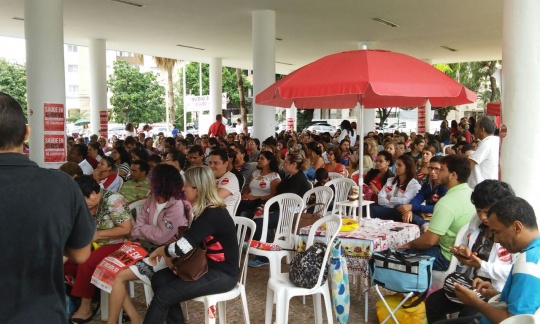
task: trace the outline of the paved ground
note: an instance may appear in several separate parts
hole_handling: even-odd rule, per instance
[[[261,268],[249,268],[248,272],[246,289],[249,307],[250,321],[254,324],[263,324],[265,313],[266,290],[269,273],[268,267]],[[314,323],[314,317],[313,306],[311,297],[306,297],[306,305],[302,304],[302,298],[298,297],[291,300],[289,314],[289,323],[293,324],[298,323]],[[351,305],[349,323],[364,323],[364,301],[358,298],[357,288],[355,284],[351,284],[350,288],[353,295]],[[227,303],[227,323],[244,323],[241,303],[239,299]],[[189,319],[186,323],[204,323],[204,315],[202,303],[188,302],[188,309]],[[370,290],[369,307],[369,319],[368,323],[378,323],[375,310],[375,303],[378,299],[374,288]],[[134,302],[141,315],[145,315],[146,307],[144,303],[144,294],[140,285],[136,285],[136,295]],[[103,323],[97,315],[92,324]],[[284,264],[283,271],[289,269]],[[327,320],[324,316],[324,324]]]

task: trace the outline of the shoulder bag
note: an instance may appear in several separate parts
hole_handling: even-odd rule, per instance
[[[173,266],[172,269],[174,273],[184,281],[196,281],[201,277],[208,272],[208,262],[206,256],[207,249],[204,240],[200,245],[195,247],[189,252],[181,257],[175,258],[172,261]],[[181,226],[178,230],[178,238],[182,237],[187,227]]]

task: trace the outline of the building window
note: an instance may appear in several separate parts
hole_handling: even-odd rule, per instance
[[[79,86],[77,85],[69,85],[68,88],[68,92],[71,93],[77,93],[79,90]]]
[[[68,65],[68,72],[78,72],[78,65]]]
[[[77,52],[78,50],[76,45],[68,45],[68,52]]]

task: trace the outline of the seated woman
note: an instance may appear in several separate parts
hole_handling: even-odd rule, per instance
[[[392,156],[389,152],[385,151],[380,151],[377,155],[375,162],[375,168],[369,170],[364,178],[364,184],[368,185],[373,192],[370,200],[373,201],[378,202],[378,195],[381,190],[383,185],[387,183],[387,181],[390,177],[394,177],[394,174],[390,171],[390,167],[394,165],[393,161]]]
[[[277,187],[281,180],[276,160],[273,154],[267,151],[262,151],[259,155],[257,166],[257,170],[254,171],[251,178],[252,180],[242,194],[242,199],[237,210],[236,214],[253,219],[255,211],[269,199],[276,195]]]
[[[120,189],[121,182],[120,177],[116,172],[117,172],[116,166],[112,157],[106,156],[99,161],[98,167],[94,171],[93,176],[98,182],[101,188],[110,190],[116,192]]]
[[[322,151],[315,142],[308,142],[306,151],[306,157],[310,160],[310,165],[308,169],[307,176],[309,181],[315,180],[315,171],[320,168],[324,166],[324,160],[322,156]]]
[[[421,138],[416,138],[411,146],[411,151],[406,153],[405,154],[413,158],[416,166],[416,164],[422,157],[422,153],[425,145],[425,141]]]
[[[293,193],[301,197],[309,190],[312,188],[303,171],[308,168],[309,162],[300,152],[289,153],[285,158],[284,170],[288,175],[277,185],[276,194],[277,195],[285,193]],[[279,212],[278,205],[274,204],[270,209],[271,211],[268,216],[268,227],[267,229],[269,232],[276,229],[278,224],[280,215]],[[257,226],[254,236],[255,241],[261,239],[263,228],[263,217],[254,219]],[[257,257],[249,262],[249,266],[254,267],[259,267],[269,263],[265,258]]]
[[[429,224],[425,219],[429,214],[433,214],[435,204],[447,193],[447,188],[440,184],[438,176],[441,167],[440,162],[443,156],[435,156],[430,159],[428,170],[429,174],[429,178],[422,186],[416,195],[409,204],[403,204],[396,209],[402,214],[402,222],[409,223],[413,223],[421,227],[422,232],[426,231]]]
[[[98,309],[91,309],[91,300],[96,287],[90,282],[93,273],[98,264],[106,257],[121,247],[123,243],[127,240],[132,228],[132,218],[125,200],[121,195],[106,189],[101,189],[99,185],[91,176],[84,175],[75,178],[84,196],[91,215],[93,216],[97,229],[93,241],[100,247],[92,251],[88,260],[82,264],[78,265],[71,261],[67,261],[64,266],[64,271],[66,275],[74,277],[75,281],[71,293],[72,296],[81,297],[81,303],[79,309],[72,315],[71,323],[86,323],[90,321]]]
[[[130,176],[130,171],[131,157],[129,152],[122,146],[117,146],[113,148],[111,155],[117,167],[117,172],[123,179],[125,181],[129,180]]]
[[[468,230],[460,246],[455,247],[454,254],[463,267],[459,271],[471,279],[478,277],[491,282],[492,286],[498,291],[502,291],[513,264],[515,257],[498,243],[494,242],[493,234],[490,230],[487,217],[490,207],[498,201],[506,197],[515,196],[512,188],[506,183],[496,180],[485,180],[476,186],[470,198],[476,209],[476,216],[471,219]],[[446,319],[446,314],[450,313],[459,312],[459,317],[475,316],[479,311],[474,308],[453,302],[446,297],[444,290],[440,289],[429,295],[426,301],[426,313],[429,324]]]
[[[370,205],[371,217],[398,221],[402,220],[401,214],[397,211],[396,207],[403,204],[407,204],[414,198],[421,186],[414,178],[415,174],[415,165],[414,161],[410,156],[402,155],[396,160],[396,176],[388,179],[386,183],[379,192],[378,197],[378,203]]]
[[[422,157],[416,169],[416,180],[422,185],[428,181],[429,175],[430,174],[429,169],[430,161],[433,156],[436,156],[436,150],[434,147],[430,146],[426,146],[423,150],[422,155]]]
[[[328,171],[329,172],[335,172],[341,174],[342,174],[344,177],[347,173],[345,165],[344,165],[340,163],[341,159],[341,150],[338,148],[332,148],[328,149],[327,154],[328,163],[324,165],[324,169]]]
[[[184,323],[183,316],[180,303],[201,296],[226,292],[235,287],[239,278],[239,251],[235,225],[226,208],[223,200],[218,197],[214,174],[208,166],[193,166],[185,172],[184,192],[186,197],[192,204],[194,219],[190,228],[185,231],[183,237],[169,245],[160,247],[150,254],[149,262],[156,267],[159,261],[166,261],[169,265],[172,258],[178,257],[190,252],[193,248],[205,241],[208,249],[212,254],[207,254],[208,272],[196,281],[184,281],[167,268],[159,271],[154,274],[151,280],[154,296],[145,317],[145,323]]]
[[[142,245],[149,252],[166,243],[178,233],[178,226],[188,226],[190,217],[190,203],[185,200],[185,196],[182,190],[184,183],[177,169],[167,164],[159,164],[152,170],[150,184],[152,194],[146,201],[141,210],[137,215],[136,223],[131,232],[131,238],[140,241]],[[154,271],[153,267],[143,260],[119,272],[113,284],[111,293],[109,297],[109,315],[108,320],[109,324],[117,323],[121,307],[130,318],[132,323],[141,323],[142,321],[126,292],[126,282],[138,279],[149,285]]]

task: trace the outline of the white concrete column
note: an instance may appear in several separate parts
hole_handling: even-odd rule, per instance
[[[62,163],[48,163],[45,166],[44,141],[44,103],[56,103],[63,104],[65,113],[65,82],[63,36],[63,0],[57,0],[44,1],[38,0],[25,0],[24,17],[26,48],[27,96],[28,108],[28,118],[32,131],[30,137],[30,159],[43,167],[53,168],[58,166]]]
[[[92,134],[100,134],[100,111],[107,111],[107,87],[106,64],[106,42],[102,39],[91,39],[89,45],[89,64],[90,86],[90,107],[91,129]]]
[[[425,111],[425,131],[430,133],[431,134],[432,134],[431,129],[431,121],[432,115],[431,104],[429,100],[426,100]]]
[[[210,117],[213,123],[215,120],[215,116],[218,114],[222,114],[222,58],[211,58],[209,66],[209,91],[211,108],[210,109]]]
[[[362,134],[358,134],[362,137],[368,134],[368,132],[376,130],[375,129],[375,119],[377,110],[375,109],[368,109],[362,108],[364,109],[363,116]]]
[[[292,107],[286,110],[286,115],[287,121],[289,118],[293,118],[294,125],[293,128],[294,131],[297,131],[297,108],[296,108],[293,103]]]
[[[258,10],[252,12],[252,33],[253,71],[253,85],[254,97],[269,86],[275,82],[275,51],[276,21],[275,12],[271,10]],[[253,107],[253,132],[252,137],[256,137],[262,141],[268,137],[274,135],[275,127],[275,108],[267,106],[259,105],[254,102]]]
[[[538,162],[540,158],[540,149],[526,149],[527,142],[532,143],[538,142],[539,137],[536,131],[540,117],[540,110],[537,105],[540,100],[540,65],[538,45],[540,41],[540,21],[537,16],[540,11],[540,1],[534,0],[505,0],[503,10],[503,46],[502,57],[504,64],[504,72],[502,76],[502,123],[506,125],[508,130],[507,135],[502,141],[502,148],[500,161],[502,180],[509,183],[515,191],[517,196],[524,198],[534,207],[536,216],[540,220],[540,201],[537,194],[538,181],[537,177],[531,176],[538,167]],[[515,160],[519,156],[519,163]]]

